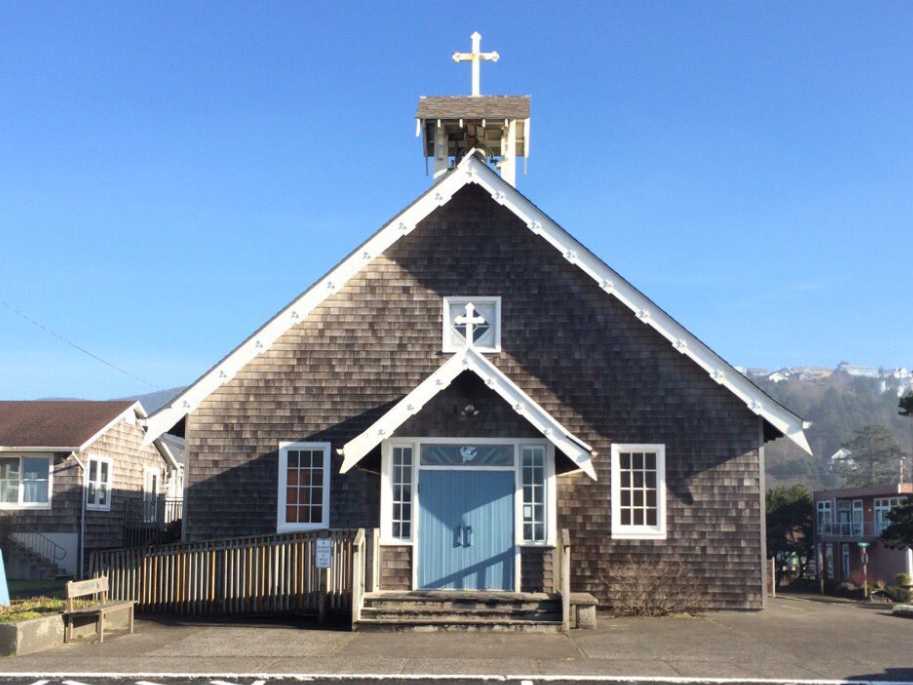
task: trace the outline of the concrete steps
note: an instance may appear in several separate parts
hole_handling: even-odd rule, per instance
[[[557,596],[540,593],[520,593],[441,591],[418,591],[403,593],[375,593],[366,596],[360,619],[352,628],[361,631],[432,631],[552,632],[561,631],[561,602]]]
[[[4,545],[4,557],[6,574],[8,578],[22,580],[47,580],[68,577],[67,573],[55,564],[12,540],[7,540]]]

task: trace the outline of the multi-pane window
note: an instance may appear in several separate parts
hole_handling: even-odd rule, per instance
[[[639,539],[665,539],[665,450],[663,445],[612,445],[612,537]]]
[[[111,502],[112,465],[110,459],[103,457],[90,457],[86,477],[86,505],[89,510],[110,510]]]
[[[411,540],[413,464],[413,447],[403,446],[405,447],[394,447],[392,451],[392,484],[393,488],[392,505],[392,538],[404,540]]]
[[[329,519],[329,443],[288,443],[280,446],[279,503],[278,526],[279,531],[327,527]]]
[[[817,529],[819,533],[828,534],[831,532],[833,520],[832,516],[833,516],[832,504],[830,500],[822,500],[817,502]]]
[[[521,450],[521,470],[523,493],[523,541],[529,543],[545,543],[547,534],[546,530],[545,473],[545,448],[541,446],[523,446]]]
[[[879,535],[890,525],[890,521],[888,515],[892,509],[902,505],[906,501],[906,497],[889,497],[885,498],[876,498],[874,502],[876,534]]]
[[[0,461],[0,505],[8,508],[21,507],[46,507],[50,502],[50,469],[51,461],[49,457],[2,457]]]

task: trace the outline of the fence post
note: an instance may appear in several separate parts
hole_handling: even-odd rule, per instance
[[[355,536],[352,547],[352,626],[360,620],[364,593],[365,589],[366,558],[365,529],[359,529]]]
[[[330,569],[324,568],[317,568],[318,576],[318,622],[321,626],[325,623],[327,612],[327,607],[330,578],[329,573]],[[314,559],[310,562],[316,564],[317,545],[315,541],[314,548]],[[331,564],[338,560],[332,559]]]
[[[374,528],[372,532],[372,547],[371,580],[368,590],[370,592],[377,592],[380,588],[379,578],[380,560],[380,528]]]
[[[570,541],[569,532],[566,528],[560,531],[561,561],[561,584],[562,620],[562,632],[569,632],[570,628],[570,598]]]

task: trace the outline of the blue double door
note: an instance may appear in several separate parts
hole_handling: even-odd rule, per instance
[[[511,471],[457,469],[453,470],[423,470],[419,471],[419,536],[418,585],[423,589],[485,590],[514,590],[515,562],[514,490],[515,474]]]

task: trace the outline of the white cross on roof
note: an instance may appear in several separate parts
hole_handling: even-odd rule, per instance
[[[472,64],[472,96],[480,96],[480,65],[481,61],[488,61],[497,62],[500,58],[498,51],[485,52],[481,52],[480,48],[481,36],[478,32],[474,32],[471,36],[472,44],[472,51],[468,53],[462,52],[454,52],[452,56],[453,61],[457,63],[464,61],[470,61]]]

